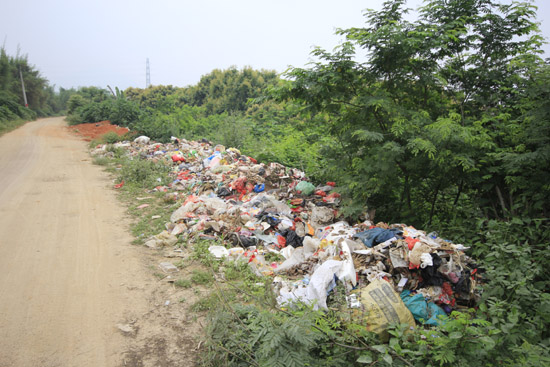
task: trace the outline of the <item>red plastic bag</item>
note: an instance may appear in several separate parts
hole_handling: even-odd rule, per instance
[[[278,246],[281,247],[285,247],[286,245],[286,238],[279,234],[277,234],[276,237],[278,242]]]
[[[182,180],[188,180],[192,177],[188,174],[190,174],[190,171],[186,170],[187,171],[182,171],[178,173],[177,178],[177,179]]]
[[[336,202],[334,201],[342,196],[338,193],[332,193],[323,198],[324,203],[325,202],[330,203]]]
[[[409,250],[412,250],[417,242],[420,240],[409,237],[405,237],[405,240],[408,246]]]
[[[123,187],[125,183],[123,180],[121,183],[114,185],[114,188],[118,189]]]
[[[183,206],[184,206],[190,202],[196,203],[200,201],[200,199],[192,194],[188,196],[185,201],[182,205]]]
[[[241,177],[232,182],[230,186],[231,186],[232,189],[242,194],[246,194],[246,184],[247,178],[245,177]]]
[[[182,156],[175,154],[171,156],[172,161],[175,162],[185,162],[185,158]]]

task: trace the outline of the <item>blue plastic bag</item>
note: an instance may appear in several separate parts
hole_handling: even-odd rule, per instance
[[[265,184],[258,184],[254,187],[253,191],[257,193],[263,192],[265,189]]]
[[[410,290],[404,290],[400,295],[401,298],[406,306],[411,312],[416,321],[424,324],[436,326],[445,323],[445,319],[439,318],[440,315],[447,316],[443,309],[432,302],[427,302],[422,294],[417,294],[411,295]]]
[[[402,234],[402,231],[399,229],[386,229],[375,227],[362,232],[358,233],[354,235],[355,238],[359,238],[366,246],[370,248],[377,244],[382,243],[398,235]]]

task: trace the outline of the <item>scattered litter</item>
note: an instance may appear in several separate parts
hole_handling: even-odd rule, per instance
[[[135,139],[134,138],[134,143],[141,144],[148,144],[150,142],[150,138],[146,136],[141,136]]]
[[[415,321],[412,314],[388,282],[383,280],[375,280],[361,291],[361,301],[364,311],[356,314],[364,319],[364,324],[367,325],[367,329],[380,335],[382,340],[387,340],[389,336],[387,332],[387,328],[389,324],[405,324],[411,327],[415,327]]]
[[[178,238],[173,234],[168,232],[169,231],[164,231],[152,237],[145,241],[145,245],[150,248],[169,247],[174,245],[178,242]]]
[[[167,262],[161,262],[159,265],[160,268],[166,273],[175,273],[179,271],[179,270],[176,266],[171,263]]]
[[[179,242],[191,244],[199,239],[216,241],[208,250],[217,259],[244,259],[257,275],[272,276],[279,304],[291,307],[294,302],[305,302],[317,309],[327,309],[334,287],[343,287],[350,309],[363,319],[370,330],[383,335],[388,324],[398,322],[415,326],[415,321],[431,325],[439,324],[450,312],[474,306],[480,297],[478,284],[483,278],[474,261],[463,252],[469,248],[404,224],[374,223],[368,220],[353,225],[345,221],[339,210],[340,197],[335,181],[314,186],[302,171],[275,163],[260,163],[237,150],[219,145],[213,146],[207,141],[190,141],[174,138],[167,144],[156,143],[143,136],[132,142],[120,143],[130,159],[148,159],[171,167],[171,183],[153,188],[149,192],[166,192],[165,202],[179,204],[172,213],[164,231],[146,240],[145,245],[152,248],[172,248]],[[170,263],[160,263],[164,273],[178,272],[178,268]],[[91,154],[109,155],[105,146],[99,146]],[[268,255],[276,255],[277,261],[267,261]],[[136,200],[144,200],[152,197],[141,197]],[[149,204],[142,204],[137,208],[144,208]]]
[[[229,250],[222,246],[210,246],[208,250],[213,256],[219,259],[229,256]]]

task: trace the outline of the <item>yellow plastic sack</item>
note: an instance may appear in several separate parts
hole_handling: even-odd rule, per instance
[[[360,300],[363,307],[363,318],[366,323],[367,330],[378,333],[383,341],[387,340],[389,337],[387,330],[389,324],[407,324],[413,327],[415,326],[415,321],[413,316],[399,296],[388,282],[384,280],[375,280],[362,290]]]

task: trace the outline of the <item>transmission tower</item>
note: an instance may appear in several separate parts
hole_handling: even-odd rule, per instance
[[[146,61],[146,88],[147,88],[151,85],[150,76],[150,69],[149,58],[147,58]]]

